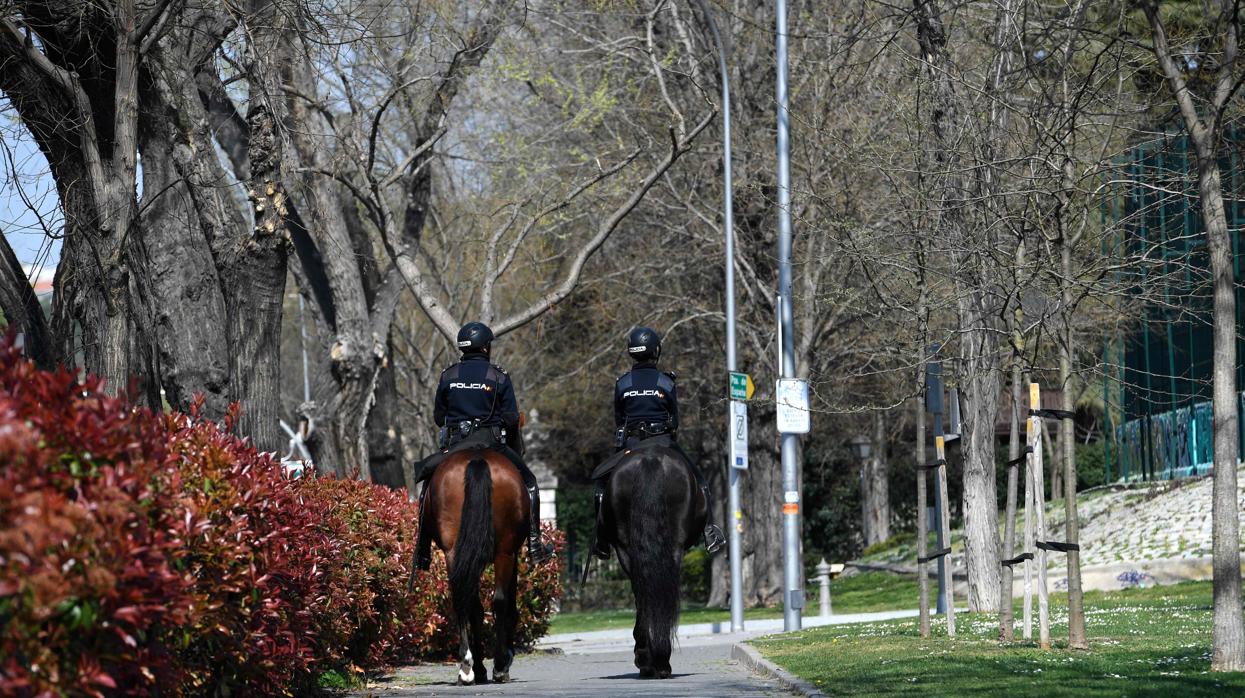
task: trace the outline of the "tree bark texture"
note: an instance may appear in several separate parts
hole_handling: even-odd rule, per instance
[[[889,540],[890,508],[887,475],[887,443],[884,414],[879,411],[872,415],[872,454],[863,464],[862,473],[862,487],[863,529],[865,533],[865,545],[869,546]]]

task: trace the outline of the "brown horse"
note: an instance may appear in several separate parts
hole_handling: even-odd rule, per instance
[[[446,554],[454,618],[460,639],[458,684],[463,685],[488,682],[484,664],[483,630],[484,612],[479,593],[481,576],[490,562],[494,567],[496,589],[493,596],[493,610],[495,619],[494,682],[507,683],[514,654],[513,641],[518,618],[516,601],[519,552],[529,529],[530,504],[518,469],[503,454],[483,448],[453,452],[440,464],[429,483],[427,523],[432,539]]]

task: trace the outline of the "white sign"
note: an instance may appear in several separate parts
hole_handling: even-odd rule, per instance
[[[811,428],[810,406],[807,382],[799,379],[778,379],[776,390],[777,416],[778,432],[786,434],[808,434]]]
[[[748,434],[747,407],[746,403],[732,400],[730,414],[731,444],[731,467],[745,471],[748,467]]]

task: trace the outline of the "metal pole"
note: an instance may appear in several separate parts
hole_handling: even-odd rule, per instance
[[[792,278],[791,261],[792,235],[790,217],[789,126],[787,78],[787,16],[785,0],[776,0],[777,116],[777,131],[778,247],[780,309],[781,347],[781,375],[785,378],[796,378],[791,289]],[[781,437],[782,480],[785,503],[794,503],[798,506],[783,509],[784,631],[801,629],[801,610],[804,604],[801,576],[799,493],[797,454],[799,446],[798,435],[783,433]]]
[[[717,49],[720,74],[723,141],[723,203],[725,250],[726,360],[728,372],[737,371],[734,272],[733,266],[734,254],[732,162],[729,75],[727,66],[725,45],[705,0],[697,1],[710,29]],[[730,574],[731,632],[744,632],[744,615],[742,581],[742,542],[741,538],[743,523],[740,495],[741,470],[732,466],[731,454],[733,423],[731,404],[727,404],[727,470],[729,482],[728,499],[728,550]]]

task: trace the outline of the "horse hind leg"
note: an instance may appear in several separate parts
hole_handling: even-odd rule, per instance
[[[475,683],[476,675],[473,666],[473,656],[471,646],[471,640],[467,622],[458,622],[460,633],[460,661],[458,669],[458,685],[471,685]]]
[[[472,667],[476,684],[483,684],[488,682],[488,676],[484,661],[485,657],[484,646],[484,608],[477,595],[471,615],[471,622],[470,653],[473,660]]]
[[[656,674],[652,661],[648,640],[647,617],[637,595],[636,622],[633,630],[634,646],[634,664],[639,670],[641,678],[653,678]]]
[[[502,555],[494,562],[496,588],[493,599],[493,606],[495,621],[495,636],[493,681],[497,683],[507,683],[510,679],[509,673],[514,654],[513,647],[517,621],[517,561],[513,555]]]

